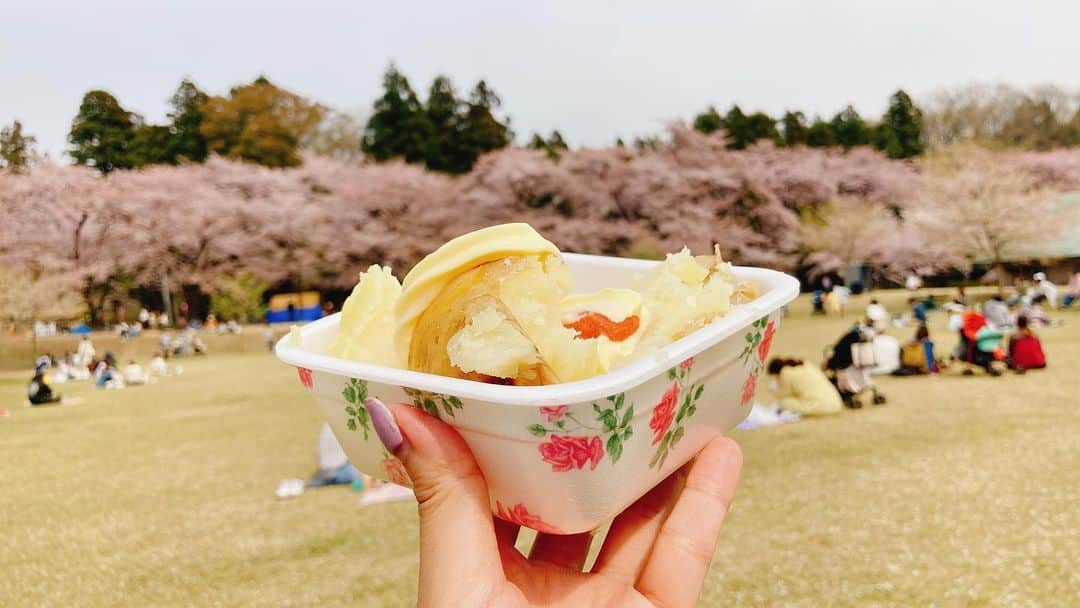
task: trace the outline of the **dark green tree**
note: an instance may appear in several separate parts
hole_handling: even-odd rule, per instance
[[[365,153],[378,161],[401,158],[410,163],[425,161],[426,146],[431,128],[423,107],[405,76],[391,63],[383,77],[383,95],[375,101],[372,114],[367,124],[361,146]]]
[[[787,111],[781,119],[782,135],[783,144],[787,146],[792,146],[806,143],[808,127],[807,127],[805,115],[799,111]]]
[[[723,119],[723,127],[725,131],[727,139],[727,147],[730,149],[744,149],[751,141],[748,122],[747,118],[738,105],[733,105]]]
[[[870,131],[865,122],[853,107],[848,105],[833,117],[830,124],[836,143],[847,149],[857,146],[870,144]]]
[[[558,129],[552,131],[551,135],[546,139],[538,133],[534,133],[526,147],[533,149],[543,150],[551,160],[557,160],[560,156],[562,152],[568,150],[569,146]]]
[[[489,87],[484,80],[480,80],[470,93],[462,123],[461,133],[463,141],[472,155],[468,168],[471,168],[472,164],[479,155],[507,146],[514,139],[507,120],[502,121],[494,115],[501,107],[501,100],[495,91]]]
[[[200,130],[203,120],[205,107],[209,97],[189,79],[183,79],[170,100],[171,110],[168,115],[170,136],[167,149],[168,162],[175,163],[183,159],[195,162],[203,162],[208,154],[206,138]]]
[[[895,92],[890,98],[889,108],[883,118],[875,142],[876,147],[882,150],[891,158],[908,158],[921,154],[925,148],[925,143],[923,139],[922,112],[913,102],[906,92],[901,89]]]
[[[170,146],[172,135],[169,127],[159,125],[141,124],[135,128],[134,133],[128,147],[128,157],[131,167],[135,168],[155,164],[174,164],[174,158],[170,153]]]
[[[767,114],[762,112],[755,112],[747,117],[747,131],[749,138],[749,142],[752,142],[764,139],[779,143],[780,139],[776,124],[776,120]]]
[[[470,169],[476,157],[468,148],[462,136],[463,122],[462,102],[458,99],[450,79],[440,75],[435,78],[431,85],[425,107],[425,112],[430,129],[430,134],[426,142],[425,159],[426,167],[432,170],[453,173],[464,173]]]
[[[806,139],[807,145],[811,147],[831,147],[836,145],[836,138],[831,125],[819,117],[815,117],[814,121],[807,130]]]
[[[693,124],[693,128],[703,133],[709,134],[719,130],[724,126],[723,118],[718,112],[715,107],[710,105],[706,110],[698,114],[694,119]]]
[[[108,92],[101,90],[93,90],[85,93],[77,114],[73,121],[68,140],[72,146],[69,153],[77,164],[93,167],[103,173],[132,166],[129,156],[128,147],[134,135],[137,117],[120,106],[119,102]]]
[[[28,165],[36,144],[36,137],[24,134],[21,122],[16,119],[11,126],[0,129],[0,167],[16,173],[21,171]]]

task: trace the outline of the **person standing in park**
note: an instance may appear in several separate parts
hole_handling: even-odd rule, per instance
[[[96,351],[89,337],[89,336],[84,335],[80,341],[76,351],[76,364],[88,369],[89,366],[96,356]]]

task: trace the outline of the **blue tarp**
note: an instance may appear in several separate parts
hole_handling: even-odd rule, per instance
[[[317,305],[303,308],[296,307],[292,309],[272,310],[267,312],[266,319],[268,323],[288,323],[295,322],[312,321],[320,319],[323,315],[321,306]]]

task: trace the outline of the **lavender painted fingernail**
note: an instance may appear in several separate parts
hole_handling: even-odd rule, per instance
[[[403,443],[403,437],[391,412],[378,398],[370,397],[364,401],[364,407],[368,413],[375,431],[380,440],[391,453],[396,453]]]

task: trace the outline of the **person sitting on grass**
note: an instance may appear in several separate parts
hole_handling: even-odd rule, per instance
[[[1062,305],[1063,308],[1070,308],[1076,301],[1080,300],[1080,267],[1076,267],[1071,274],[1065,290]]]
[[[1034,296],[1030,304],[1025,305],[1020,308],[1017,317],[1026,317],[1029,327],[1044,327],[1052,324],[1050,319],[1043,310],[1043,306],[1047,301],[1047,297],[1040,293]]]
[[[1042,369],[1046,367],[1046,359],[1040,341],[1031,328],[1027,317],[1021,316],[1018,320],[1016,333],[1010,338],[1008,362],[1010,368],[1020,373],[1030,369]]]
[[[59,403],[61,400],[61,394],[53,392],[52,388],[48,385],[46,377],[46,372],[48,368],[47,364],[39,361],[35,367],[34,375],[27,387],[27,394],[29,402],[33,406]]]
[[[903,345],[901,349],[901,367],[893,374],[898,375],[917,375],[938,373],[940,370],[934,354],[934,343],[930,340],[927,325],[919,325],[913,340]]]
[[[96,365],[94,372],[94,380],[96,388],[102,388],[111,389],[124,387],[123,379],[116,366],[116,361],[115,357],[111,351],[107,351],[103,360],[99,361]]]
[[[768,373],[779,378],[776,393],[780,410],[795,412],[805,416],[819,416],[839,413],[843,408],[843,402],[837,390],[825,375],[818,367],[810,365],[799,359],[778,357],[769,362]]]
[[[134,385],[144,385],[148,383],[148,377],[144,369],[134,360],[130,360],[123,370],[123,377],[125,385],[131,386]]]
[[[1014,325],[1014,317],[1003,297],[1001,293],[994,293],[987,301],[983,303],[983,313],[987,322],[996,329],[1003,329],[1008,328]]]

